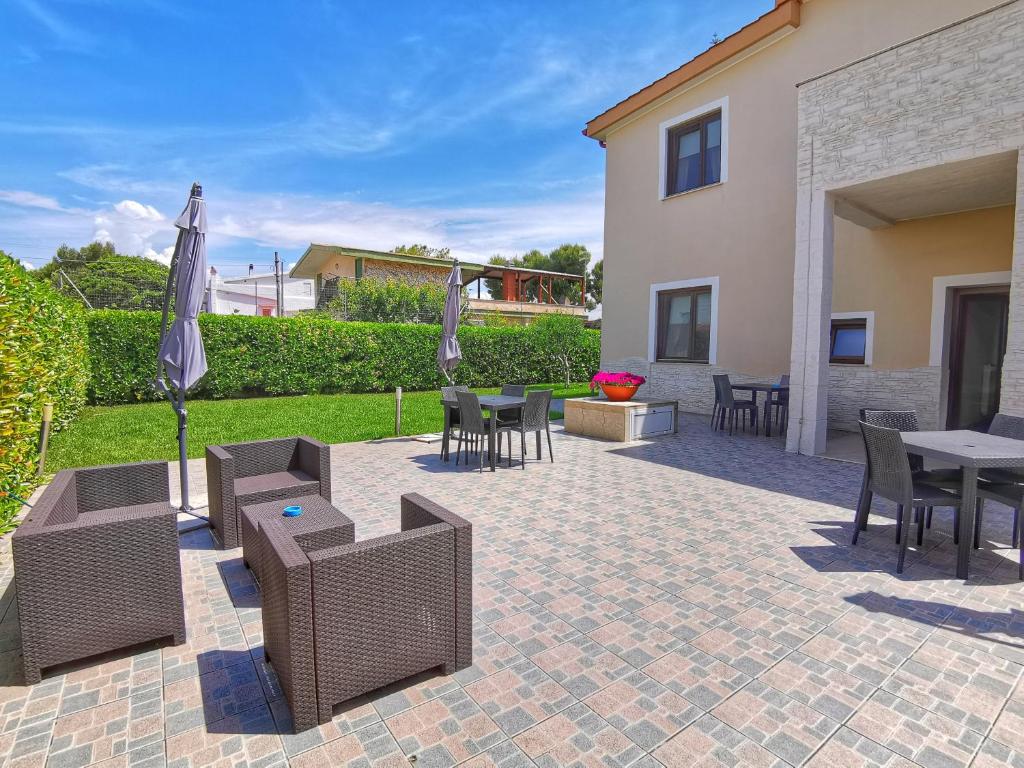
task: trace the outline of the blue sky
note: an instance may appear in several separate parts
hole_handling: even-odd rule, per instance
[[[277,249],[291,263],[311,240],[382,249],[413,241],[448,247],[470,261],[579,241],[601,256],[604,152],[579,133],[587,120],[706,48],[713,34],[725,36],[775,5],[772,0],[678,0],[674,2],[262,2],[166,2],[162,0],[6,0],[0,13],[0,90],[5,96],[0,122],[0,249],[36,264],[49,259],[57,246],[111,238],[121,251],[165,258],[174,241],[173,219],[183,205],[192,180],[203,182],[210,216],[209,259],[225,273],[241,273],[249,262],[266,267]]]

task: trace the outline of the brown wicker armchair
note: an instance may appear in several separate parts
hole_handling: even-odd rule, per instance
[[[167,462],[139,463],[60,471],[12,537],[12,543],[26,685],[40,682],[42,668],[169,636],[178,645],[186,640],[176,515],[170,504]]]
[[[401,533],[323,549],[302,534],[294,535],[276,520],[259,527],[263,556],[262,613],[265,653],[276,671],[292,713],[296,733],[330,721],[334,705],[422,671],[440,667],[447,675],[472,664],[472,524],[415,493],[401,498]]]
[[[226,550],[242,545],[242,530],[239,515],[242,506],[308,495],[319,495],[331,501],[329,446],[308,437],[293,437],[221,446],[208,446],[206,450],[206,466],[211,527]]]

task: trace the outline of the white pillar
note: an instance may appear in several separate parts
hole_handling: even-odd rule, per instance
[[[791,349],[790,413],[786,447],[788,451],[812,455],[825,450],[828,404],[828,350],[831,316],[834,238],[833,233],[834,200],[826,191],[804,187],[797,194],[796,250],[794,263],[793,330]]]
[[[1003,363],[999,411],[1017,416],[1024,416],[1024,146],[1018,152],[1015,219],[1012,256],[1009,316],[1006,352]]]

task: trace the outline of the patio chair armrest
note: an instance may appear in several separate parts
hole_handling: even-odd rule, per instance
[[[273,667],[292,711],[293,723],[297,733],[317,725],[316,678],[313,639],[313,611],[310,561],[289,531],[277,520],[261,523],[258,533],[261,556],[261,578],[263,641],[266,655]]]
[[[404,532],[441,522],[454,528],[455,540],[456,622],[456,664],[459,669],[472,664],[472,596],[473,546],[472,523],[417,493],[412,493],[401,496],[401,525]]]
[[[297,444],[298,462],[301,469],[311,476],[319,480],[321,487],[321,496],[330,502],[331,496],[330,457],[330,449],[328,445],[312,438],[303,436],[298,438]]]
[[[226,540],[225,543],[238,541],[234,528],[235,508],[234,482],[236,478],[236,467],[234,458],[229,452],[220,446],[206,446],[206,465],[208,500],[208,507],[212,524]],[[225,524],[232,525],[232,531],[225,531]]]
[[[48,525],[74,521],[78,515],[77,504],[75,474],[74,470],[60,470],[30,509],[24,520],[12,535],[12,539],[20,538]]]

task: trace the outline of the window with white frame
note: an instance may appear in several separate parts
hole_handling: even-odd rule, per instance
[[[666,121],[660,125],[660,154],[659,195],[665,198],[723,182],[727,179],[728,159],[727,155],[728,99],[721,99]]]
[[[829,340],[829,363],[837,364],[870,365],[872,360],[874,312],[850,312],[846,313],[832,313]]]
[[[718,276],[654,284],[650,287],[649,332],[648,359],[653,362],[717,363]]]

